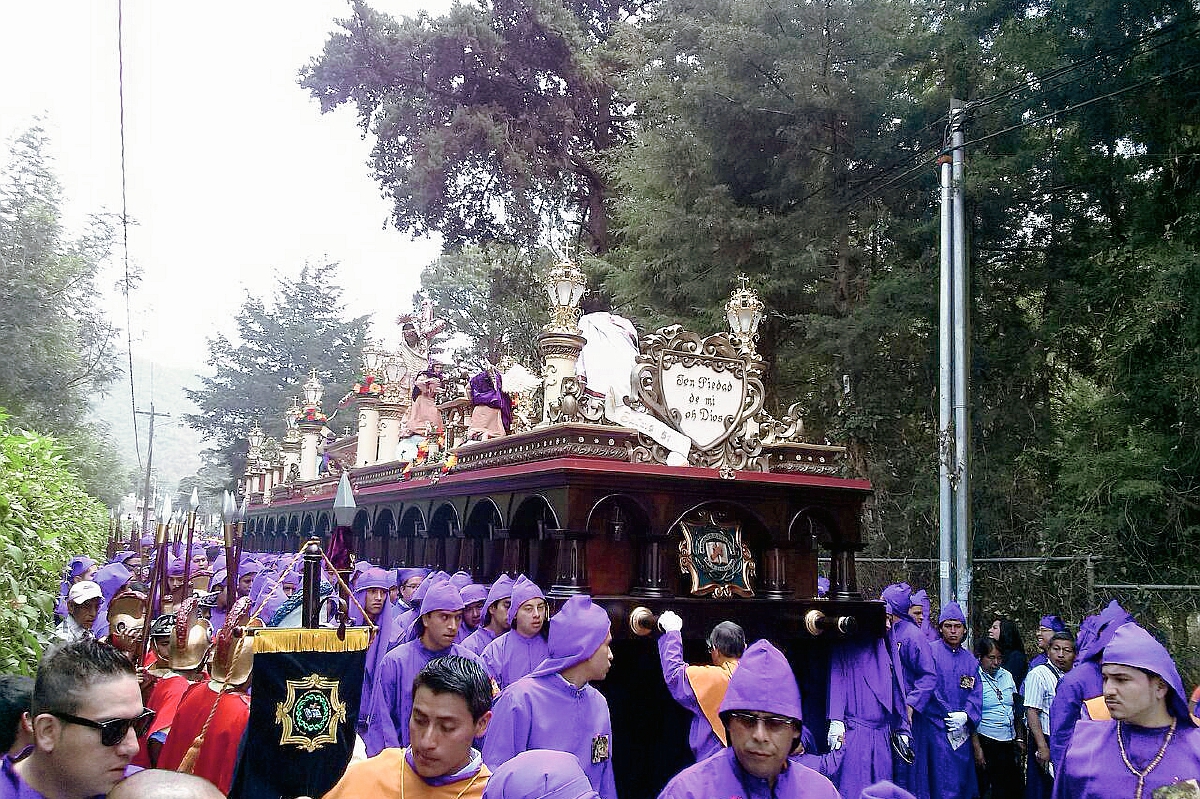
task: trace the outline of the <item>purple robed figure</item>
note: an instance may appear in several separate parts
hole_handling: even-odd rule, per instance
[[[922,609],[922,620],[918,626],[921,631],[928,641],[937,641],[940,637],[936,628],[931,619],[931,606],[927,591],[925,589],[921,589],[912,593],[910,599],[911,604],[910,608],[914,606],[920,606]]]
[[[488,593],[488,588],[480,584],[470,584],[460,588],[460,595],[464,603],[464,609],[478,602],[481,606],[485,603]],[[464,643],[467,638],[478,630],[482,623],[478,626],[470,626],[466,618],[466,614],[464,611],[464,620],[460,626],[456,643]]]
[[[463,607],[458,590],[447,581],[441,581],[429,588],[422,601],[420,609],[421,613],[413,623],[416,633],[413,639],[386,653],[380,662],[372,691],[369,722],[363,739],[367,754],[370,758],[386,748],[409,745],[409,719],[412,709],[413,681],[421,669],[433,659],[445,655],[458,655],[478,662],[478,657],[456,644],[450,643],[442,649],[432,649],[426,645],[423,618],[434,611],[459,612]]]
[[[357,728],[360,734],[364,734],[370,721],[371,697],[380,665],[387,652],[387,643],[391,638],[396,617],[388,591],[392,581],[390,573],[380,568],[371,568],[364,571],[356,581],[353,594],[358,603],[351,602],[349,613],[355,624],[362,625],[368,622],[359,606],[365,604],[366,593],[368,589],[382,590],[385,595],[383,608],[374,623],[379,629],[367,649],[360,703],[361,710]]]
[[[923,772],[927,775],[929,796],[939,799],[971,799],[979,794],[970,735],[978,726],[982,713],[982,686],[978,676],[979,662],[972,653],[959,646],[951,648],[943,639],[929,644],[936,670],[936,684],[931,699],[922,711],[914,715],[913,723],[914,737],[924,742],[918,751],[918,756],[916,778],[920,779]],[[947,602],[939,616],[939,626],[946,621],[958,621],[965,626],[965,617],[957,602]],[[953,743],[950,738],[953,731],[948,719],[953,713],[966,713],[966,725]]]
[[[389,649],[412,640],[410,636],[415,621],[421,613],[420,609],[427,593],[436,585],[443,583],[449,583],[450,575],[443,571],[438,570],[428,574],[414,593],[410,609],[400,614],[393,637],[389,641]]]
[[[1102,656],[1103,664],[1126,666],[1161,678],[1167,685],[1164,722],[1169,721],[1170,726],[1140,726],[1129,721],[1099,720],[1079,720],[1055,782],[1055,799],[1108,799],[1112,797],[1139,797],[1151,799],[1155,789],[1181,781],[1200,779],[1200,731],[1189,714],[1178,670],[1164,647],[1139,625],[1127,623],[1118,628],[1107,643]],[[1140,781],[1134,769],[1144,776]],[[1130,707],[1118,705],[1128,712]]]
[[[513,584],[508,619],[510,630],[499,636],[484,648],[480,656],[489,675],[501,691],[532,671],[550,654],[547,639],[537,632],[527,636],[517,629],[515,622],[521,605],[531,600],[544,600],[544,594],[538,586],[522,574]]]
[[[911,589],[906,583],[889,585],[881,594],[892,622],[887,634],[889,651],[892,655],[896,675],[906,708],[912,708],[914,715],[923,711],[930,700],[937,682],[934,660],[927,640],[908,614],[911,604]],[[928,780],[917,776],[917,767],[922,761],[922,748],[926,743],[914,733],[912,743],[916,759],[912,766],[894,759],[895,782],[921,799],[929,799]]]
[[[1076,660],[1071,670],[1059,681],[1050,712],[1050,741],[1051,762],[1058,768],[1070,744],[1076,722],[1083,718],[1089,718],[1083,705],[1090,700],[1099,698],[1103,692],[1103,680],[1101,675],[1100,662],[1104,650],[1120,627],[1134,620],[1114,599],[1094,619],[1089,628],[1095,633],[1085,640],[1082,631],[1077,644]]]
[[[747,799],[838,799],[840,795],[828,778],[792,759],[785,759],[772,787],[767,778],[752,775],[742,764],[735,739],[731,746],[685,769],[671,779],[660,794],[658,799],[724,799],[728,797]],[[764,639],[749,645],[741,658],[719,708],[720,716],[728,727],[730,713],[747,712],[789,718],[799,725],[802,720],[800,692],[788,662],[782,653]]]
[[[610,640],[611,622],[604,609],[592,603],[590,597],[579,595],[570,598],[551,621],[547,657],[535,670],[503,691],[495,703],[483,750],[484,761],[491,768],[495,768],[519,753],[532,749],[552,749],[568,752],[577,757],[594,790],[604,799],[617,799],[612,768],[612,731],[608,703],[588,681],[576,687],[562,673],[587,661]]]
[[[92,627],[93,634],[98,638],[103,638],[109,634],[109,626],[107,616],[108,607],[116,595],[126,586],[133,576],[132,572],[121,562],[113,562],[99,568],[92,579],[101,587],[102,595],[102,603]]]
[[[501,429],[496,429],[485,421],[480,414],[475,414],[473,409],[471,427],[485,429],[494,434],[504,435],[511,431],[512,421],[512,406],[511,399],[502,389],[502,380],[499,372],[490,368],[473,375],[469,380],[471,400],[473,407],[490,408],[499,411]]]
[[[1039,621],[1039,629],[1044,628],[1051,630],[1055,632],[1066,631],[1066,625],[1058,615],[1049,614],[1041,617]],[[1041,651],[1029,660],[1027,673],[1038,666],[1048,662],[1045,652]],[[1081,643],[1077,639],[1077,646]]]
[[[487,646],[498,637],[498,633],[488,628],[491,619],[490,614],[494,605],[506,599],[510,599],[514,582],[511,577],[503,573],[492,585],[488,592],[484,605],[484,614],[479,628],[461,643],[464,647],[480,655]]]
[[[893,778],[893,755],[890,740],[892,732],[909,733],[909,728],[904,695],[901,691],[884,638],[873,640],[849,639],[834,650],[831,659],[827,714],[829,720],[844,723],[843,757],[839,769],[831,776],[843,796],[858,797],[868,785]]]

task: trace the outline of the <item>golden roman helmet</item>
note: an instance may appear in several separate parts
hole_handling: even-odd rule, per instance
[[[225,686],[236,687],[248,681],[253,665],[253,639],[251,635],[235,634],[235,629],[243,627],[264,627],[262,621],[257,618],[250,619],[251,601],[249,597],[241,597],[235,602],[227,616],[223,626],[216,636],[214,653],[210,669],[212,686],[218,690]]]
[[[203,571],[191,577],[190,584],[193,592],[206,593],[209,591],[211,581],[213,577],[212,573],[208,571]]]
[[[170,661],[172,669],[181,670],[189,670],[201,667],[211,647],[212,637],[212,629],[210,621],[198,617],[198,598],[190,597],[180,604],[174,615],[174,626],[170,640]]]
[[[107,610],[107,618],[109,625],[109,642],[118,649],[131,654],[138,649],[143,629],[146,622],[146,595],[136,592],[126,592],[113,599]]]

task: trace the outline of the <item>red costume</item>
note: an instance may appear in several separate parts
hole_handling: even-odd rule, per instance
[[[189,689],[179,704],[171,731],[162,750],[157,767],[161,769],[189,771],[210,781],[227,795],[231,787],[239,747],[248,722],[250,701],[248,696],[237,690],[218,693],[212,688],[221,683],[202,683]],[[194,744],[197,748],[191,768],[180,769]]]
[[[146,704],[147,708],[155,711],[156,715],[145,737],[139,739],[139,751],[132,761],[132,765],[148,768],[155,766],[150,761],[147,743],[154,734],[169,730],[172,726],[181,700],[192,685],[185,676],[176,674],[156,679]]]

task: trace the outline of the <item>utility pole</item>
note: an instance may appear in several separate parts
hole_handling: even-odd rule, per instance
[[[953,600],[958,601],[966,613],[972,579],[972,543],[969,466],[970,429],[969,406],[970,322],[969,258],[966,234],[964,182],[964,135],[965,107],[961,100],[952,99],[949,113],[950,133],[949,152],[939,159],[941,230],[939,344],[939,589],[942,606]]]
[[[144,486],[141,534],[145,535],[150,528],[150,516],[152,500],[150,492],[155,420],[156,417],[170,417],[170,414],[156,412],[152,401],[150,411],[135,410],[135,414],[150,416],[146,470]]]

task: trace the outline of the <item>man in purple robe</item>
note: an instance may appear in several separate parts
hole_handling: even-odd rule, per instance
[[[509,630],[508,614],[510,609],[513,580],[506,573],[499,576],[489,590],[484,603],[484,618],[480,627],[465,640],[462,645],[480,655],[485,647],[498,637]]]
[[[617,799],[612,768],[612,728],[607,701],[589,682],[604,679],[611,666],[611,623],[606,611],[587,596],[578,595],[570,598],[551,621],[547,658],[531,673],[509,686],[498,698],[483,750],[484,762],[494,768],[521,752],[533,749],[552,749],[568,752],[577,757],[595,791],[604,799]]]
[[[952,601],[945,604],[939,615],[938,624],[941,640],[930,644],[936,671],[936,682],[933,694],[923,710],[913,717],[914,734],[924,743],[919,747],[915,772],[918,780],[927,774],[929,796],[939,799],[971,799],[979,794],[970,737],[980,723],[982,712],[982,687],[978,678],[978,660],[961,645],[966,631],[965,617],[958,603]]]
[[[800,744],[802,715],[800,691],[785,656],[767,641],[760,640],[748,647],[739,662],[719,709],[721,719],[726,729],[730,746],[683,770],[670,781],[659,795],[659,799],[726,799],[838,799],[839,793],[825,776],[789,758]]]
[[[881,595],[887,610],[889,628],[887,638],[901,692],[904,697],[905,713],[910,725],[915,714],[923,711],[930,700],[937,682],[937,677],[932,652],[924,636],[908,614],[911,606],[911,589],[905,582],[888,586]],[[918,778],[914,767],[921,762],[921,751],[925,743],[914,731],[911,744],[916,759],[911,764],[897,758],[893,760],[894,781],[921,799],[929,799],[927,779]]]
[[[396,617],[391,606],[389,590],[392,579],[388,571],[378,568],[369,568],[361,573],[355,584],[353,595],[356,601],[350,603],[349,615],[356,625],[373,624],[379,628],[366,653],[360,704],[361,710],[357,727],[360,736],[365,734],[371,706],[371,699],[380,665],[387,652],[387,643],[391,638]]]
[[[1122,625],[1133,622],[1133,617],[1113,599],[1095,618],[1089,627],[1095,633],[1085,637],[1082,624],[1078,640],[1076,659],[1070,672],[1059,681],[1050,713],[1050,755],[1056,771],[1059,767],[1070,743],[1075,724],[1082,718],[1105,719],[1109,716],[1102,697],[1104,687],[1100,661],[1105,648]]]
[[[858,797],[868,785],[884,780],[892,780],[894,772],[891,739],[892,733],[910,735],[910,730],[904,697],[891,662],[886,638],[871,640],[853,639],[843,642],[834,649],[831,657],[827,715],[829,720],[828,745],[831,751],[846,749],[839,767],[831,776],[843,796]]]
[[[409,723],[412,707],[412,687],[414,679],[424,666],[436,657],[453,654],[478,661],[478,657],[454,643],[462,614],[463,604],[458,590],[446,580],[429,587],[422,601],[419,616],[413,624],[414,638],[386,654],[380,661],[371,697],[370,715],[367,720],[364,740],[367,756],[373,757],[385,748],[408,745]]]
[[[400,568],[396,570],[397,604],[403,611],[419,605],[419,600],[414,600],[414,595],[422,583],[424,579],[429,573],[429,569],[419,568]]]
[[[1040,651],[1029,662],[1027,671],[1047,662],[1046,650],[1054,633],[1066,631],[1066,626],[1062,619],[1056,615],[1049,614],[1041,617],[1036,633],[1036,642]]]
[[[479,629],[483,613],[483,609],[488,593],[488,588],[483,585],[473,583],[459,589],[464,603],[463,623],[460,625],[458,643],[462,643]]]
[[[413,640],[410,635],[414,629],[414,622],[420,614],[419,611],[427,592],[434,586],[444,582],[449,583],[449,576],[446,572],[438,570],[427,574],[413,595],[411,608],[399,615],[395,632],[388,645],[390,649]]]
[[[486,668],[500,691],[533,671],[548,655],[547,639],[541,634],[547,617],[547,608],[543,592],[534,582],[521,574],[513,584],[508,615],[509,631],[499,636],[482,650],[481,656]]]
[[[673,611],[666,611],[659,616],[658,623],[664,634],[658,639],[658,650],[665,683],[672,697],[692,714],[689,736],[689,744],[697,761],[703,760],[725,748],[727,741],[724,725],[719,721],[719,707],[724,698],[730,680],[746,647],[745,634],[741,627],[733,622],[723,621],[714,627],[707,640],[712,665],[689,666],[683,658],[681,629],[683,620]]]
[[[1079,720],[1054,785],[1057,799],[1150,799],[1158,788],[1186,780],[1200,780],[1200,731],[1188,711],[1179,672],[1166,649],[1139,625],[1127,623],[1115,630],[1102,655],[1103,698],[1111,720]]]

